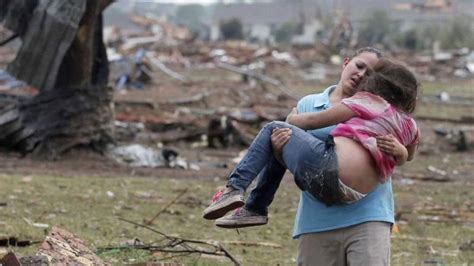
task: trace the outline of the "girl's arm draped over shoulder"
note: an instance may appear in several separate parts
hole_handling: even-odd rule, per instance
[[[346,106],[342,104],[338,104],[323,111],[315,113],[309,113],[297,114],[293,112],[287,117],[287,122],[305,130],[309,130],[327,127],[333,125],[346,121],[356,116],[355,112]]]

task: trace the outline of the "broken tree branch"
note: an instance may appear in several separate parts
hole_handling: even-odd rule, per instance
[[[242,265],[219,243],[215,244],[210,242],[198,240],[173,237],[159,231],[149,226],[125,219],[120,217],[117,219],[151,231],[156,233],[166,238],[170,241],[167,245],[163,246],[141,245],[130,247],[112,247],[100,248],[100,250],[120,249],[129,248],[134,248],[148,250],[156,252],[157,251],[172,253],[190,253],[188,254],[196,253],[203,254],[220,256],[224,256],[228,258],[236,265]],[[198,247],[194,247],[188,244],[196,244],[214,248],[214,250],[208,250]],[[180,249],[171,249],[175,247],[182,248]]]
[[[147,225],[152,225],[154,221],[159,215],[165,211],[172,205],[189,190],[187,188],[183,190],[182,189],[181,193],[180,193],[172,200],[163,208],[152,218],[146,222],[144,223]]]
[[[401,177],[415,180],[424,181],[443,182],[447,182],[452,181],[452,178],[445,176],[433,174],[417,173],[405,173],[401,175],[400,174],[396,174],[393,176],[397,177]]]
[[[275,243],[267,242],[255,242],[237,241],[220,241],[225,244],[235,245],[239,245],[243,246],[252,247],[258,246],[274,248],[279,249],[283,248],[283,246]]]
[[[442,239],[427,237],[405,236],[407,235],[393,235],[393,233],[391,237],[392,239],[405,240],[415,241],[426,242],[435,242],[439,243],[448,244],[454,242],[446,239]]]
[[[14,246],[21,247],[25,247],[39,243],[43,242],[42,241],[32,240],[20,240],[16,237],[8,237],[4,238],[1,238],[0,241],[0,247],[7,247]]]

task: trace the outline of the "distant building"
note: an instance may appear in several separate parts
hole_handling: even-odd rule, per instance
[[[329,11],[327,3],[331,1],[323,0],[316,0],[310,1],[306,0],[281,1],[268,2],[246,3],[219,4],[215,7],[212,18],[212,24],[213,32],[218,32],[219,23],[223,21],[235,18],[239,19],[243,26],[244,32],[248,39],[264,42],[274,42],[274,33],[283,23],[290,22],[299,25],[303,29],[301,33],[302,35],[298,40],[303,42],[308,41],[314,42],[315,31],[320,30],[320,21],[322,14]],[[210,34],[213,40],[220,38],[220,34]]]
[[[375,10],[385,11],[395,22],[398,22],[402,30],[411,28],[422,25],[444,24],[458,15],[463,14],[474,16],[474,1],[450,0],[386,0],[382,1],[376,0],[333,0],[334,5],[333,9],[345,14],[349,17],[353,27],[356,31],[363,23],[367,15]]]
[[[239,19],[243,25],[246,36],[250,39],[261,41],[273,41],[273,34],[277,28],[286,22],[291,22],[299,25],[302,30],[299,35],[294,37],[293,41],[297,43],[305,43],[313,41],[317,38],[319,32],[324,31],[322,23],[325,16],[331,16],[335,19],[342,17],[351,24],[351,29],[357,31],[366,20],[367,15],[376,10],[385,11],[395,22],[399,23],[402,30],[425,24],[431,25],[436,24],[443,24],[460,14],[474,15],[474,1],[463,0],[368,0],[278,0],[271,2],[220,4],[216,5],[212,18],[211,26],[212,30],[211,39],[216,40],[220,38],[218,22],[234,18]]]

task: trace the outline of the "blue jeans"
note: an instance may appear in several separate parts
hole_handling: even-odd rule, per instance
[[[246,207],[261,214],[266,215],[268,206],[270,205],[278,188],[286,169],[293,173],[297,185],[301,189],[309,192],[317,198],[329,205],[336,204],[341,197],[338,187],[339,182],[338,177],[337,157],[334,151],[334,146],[316,138],[312,135],[299,128],[283,122],[270,122],[261,130],[249,148],[247,153],[241,161],[230,175],[227,185],[240,190],[245,191],[256,177],[260,174],[257,186],[252,192],[246,204]],[[282,156],[286,166],[284,166],[277,161],[274,156],[271,144],[271,136],[274,128],[292,128],[292,134],[290,139],[283,148]]]

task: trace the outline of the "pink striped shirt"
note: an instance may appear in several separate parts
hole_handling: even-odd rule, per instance
[[[371,93],[362,91],[357,93],[353,96],[342,100],[342,103],[351,109],[357,116],[343,123],[339,124],[332,130],[331,135],[336,136],[342,136],[354,139],[369,151],[375,162],[380,174],[379,182],[382,183],[386,182],[394,171],[396,161],[394,157],[383,152],[378,149],[375,137],[390,134],[394,136],[405,146],[418,144],[419,136],[416,123],[413,118],[406,114],[398,111],[384,99]]]

